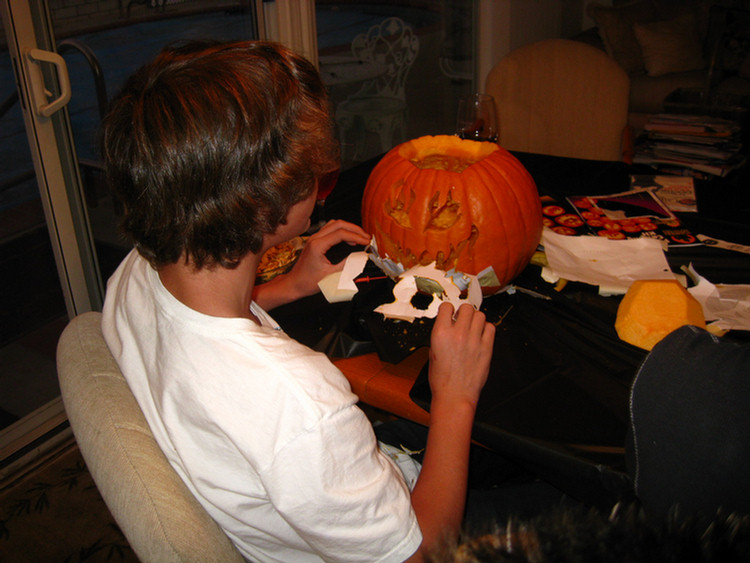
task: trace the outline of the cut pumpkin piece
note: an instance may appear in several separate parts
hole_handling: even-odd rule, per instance
[[[638,280],[631,285],[619,306],[615,326],[619,338],[626,342],[649,351],[664,337],[678,328],[688,324],[703,328],[707,327],[701,304],[676,280]]]

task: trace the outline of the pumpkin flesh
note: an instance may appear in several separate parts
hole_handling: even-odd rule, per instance
[[[676,280],[636,280],[630,287],[618,307],[615,328],[620,339],[633,345],[649,351],[668,334],[684,325],[691,325],[706,329],[706,322],[701,304]]]

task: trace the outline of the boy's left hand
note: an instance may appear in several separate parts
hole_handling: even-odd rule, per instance
[[[290,272],[285,276],[293,285],[298,298],[314,294],[319,291],[318,282],[326,276],[342,269],[344,265],[343,261],[336,264],[331,263],[326,254],[333,247],[341,242],[345,242],[351,245],[369,245],[371,238],[362,228],[354,224],[341,220],[334,220],[328,222],[317,232],[309,237],[299,258]]]

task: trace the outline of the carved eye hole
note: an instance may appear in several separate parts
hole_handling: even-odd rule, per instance
[[[409,190],[408,196],[403,192],[407,191],[403,187],[396,197],[394,203],[388,198],[384,205],[385,214],[389,216],[398,224],[402,227],[408,229],[412,227],[408,214],[416,198],[416,195],[413,189]]]
[[[454,226],[460,218],[460,203],[452,200],[451,192],[449,190],[446,202],[441,207],[439,204],[439,192],[436,192],[431,199],[429,205],[430,213],[430,217],[424,230],[446,230]]]

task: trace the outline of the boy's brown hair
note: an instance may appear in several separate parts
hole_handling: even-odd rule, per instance
[[[103,124],[102,142],[108,182],[125,209],[121,228],[132,240],[139,252],[155,267],[188,258],[198,268],[218,266],[232,268],[244,254],[260,251],[264,235],[273,233],[284,220],[290,207],[309,196],[316,187],[316,178],[339,166],[338,145],[334,137],[325,88],[315,68],[305,59],[279,44],[264,42],[237,42],[229,43],[193,43],[166,49],[132,76],[112,104]]]

